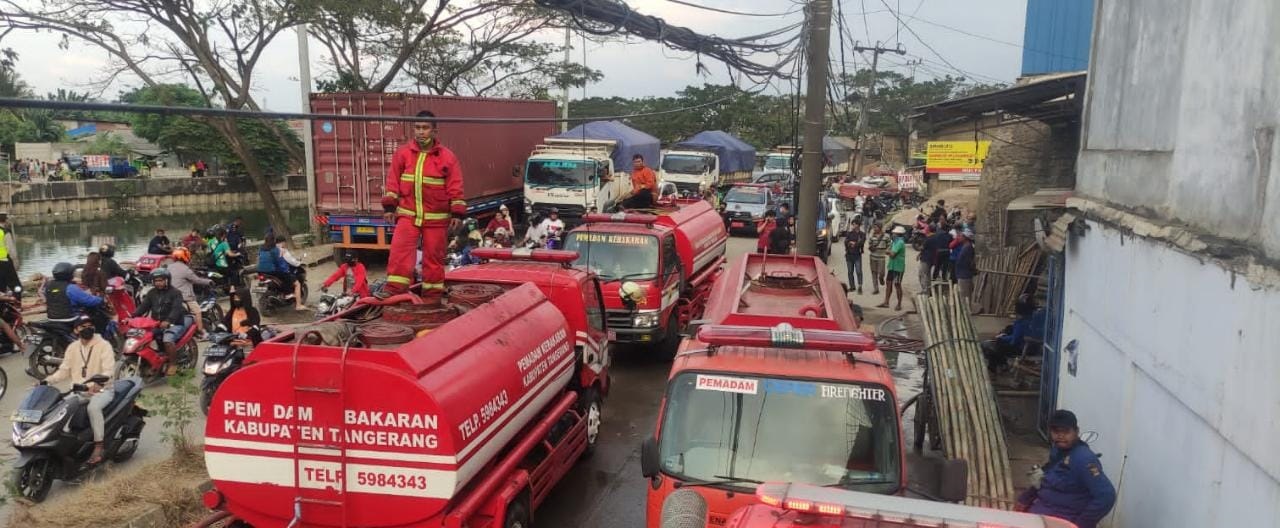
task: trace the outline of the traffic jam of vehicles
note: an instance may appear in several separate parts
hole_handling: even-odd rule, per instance
[[[202,496],[211,516],[203,523],[266,528],[341,527],[530,527],[550,493],[604,442],[620,441],[600,434],[609,414],[614,348],[626,346],[670,365],[656,424],[646,425],[639,451],[647,528],[806,526],[1071,526],[1032,515],[959,506],[966,490],[948,489],[938,502],[906,498],[909,480],[898,391],[884,355],[828,266],[830,206],[819,208],[819,257],[769,250],[732,257],[727,252],[730,233],[756,232],[776,207],[795,203],[791,189],[776,182],[750,182],[758,158],[753,148],[725,132],[707,130],[663,152],[657,139],[617,122],[592,122],[555,136],[549,122],[526,122],[497,129],[468,123],[443,124],[447,158],[434,145],[435,115],[554,117],[554,103],[395,94],[314,94],[310,103],[316,112],[422,117],[421,123],[314,122],[317,207],[338,261],[355,267],[358,252],[390,251],[385,289],[363,296],[328,296],[315,323],[249,337],[215,327],[222,313],[205,321],[213,344],[204,351],[200,407],[205,411],[204,462],[213,485]],[[40,386],[24,399],[12,434],[21,453],[17,486],[29,499],[43,500],[52,479],[73,480],[103,458],[122,462],[135,452],[147,412],[134,403],[145,384],[163,376],[166,368],[201,365],[190,327],[175,323],[125,320],[127,365],[105,410],[106,447],[87,428],[83,401],[69,397],[103,381],[83,374],[70,394]],[[448,223],[463,218],[469,226],[498,220],[527,243],[468,247],[469,264],[445,267],[429,255],[443,252]],[[170,272],[148,255],[145,306],[166,294]],[[765,167],[788,171],[794,155],[785,147],[767,157]],[[39,372],[50,376],[74,355],[52,353]],[[963,466],[947,465],[942,480],[964,483]],[[297,302],[279,279],[278,298],[281,307]],[[182,327],[175,341],[159,330]],[[260,269],[259,282],[278,277]]]

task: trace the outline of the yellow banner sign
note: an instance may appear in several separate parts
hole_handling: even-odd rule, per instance
[[[980,173],[989,150],[990,141],[937,141],[927,143],[926,168],[927,172],[936,173]]]

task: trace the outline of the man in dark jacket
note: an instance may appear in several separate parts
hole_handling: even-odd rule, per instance
[[[794,225],[794,217],[788,217],[787,224],[781,224],[774,229],[769,235],[769,247],[768,252],[772,254],[789,254],[791,250],[791,245],[793,241]]]
[[[1080,528],[1095,528],[1113,507],[1116,499],[1116,489],[1102,470],[1101,462],[1086,442],[1080,440],[1076,416],[1069,410],[1057,410],[1052,414],[1049,425],[1053,445],[1050,450],[1050,456],[1043,468],[1044,475],[1039,486],[1028,489],[1019,496],[1014,510],[1050,516],[1070,521]]]
[[[161,341],[166,355],[170,358],[174,357],[178,342],[194,322],[194,318],[189,315],[181,292],[170,286],[171,274],[166,268],[159,268],[151,273],[151,278],[154,288],[149,291],[131,317],[139,317],[146,315],[159,322],[159,328],[163,333]],[[171,363],[171,370],[177,364]]]

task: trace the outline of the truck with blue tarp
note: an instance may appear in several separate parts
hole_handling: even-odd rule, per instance
[[[717,188],[750,181],[755,161],[756,149],[730,133],[718,130],[702,131],[683,141],[677,143],[664,153],[660,168],[660,178],[665,183],[673,183],[681,193],[695,195],[707,188]]]
[[[631,176],[633,157],[639,154],[650,165],[658,163],[660,156],[660,143],[657,138],[617,121],[596,121],[585,123],[563,133],[545,138],[544,143],[535,147],[526,161],[524,175],[524,201],[526,214],[542,216],[553,208],[557,209],[560,216],[569,221],[580,219],[593,208],[599,212],[607,212],[627,198],[631,192]]]

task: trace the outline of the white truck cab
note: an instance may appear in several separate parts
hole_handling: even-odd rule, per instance
[[[616,142],[604,140],[582,140],[568,141],[547,139],[548,144],[537,145],[526,162],[524,185],[525,213],[543,216],[552,208],[558,209],[559,215],[570,222],[582,217],[593,206],[597,212],[607,212],[629,195],[631,186],[629,173],[616,170],[610,157]]]
[[[659,174],[660,180],[664,182],[673,183],[680,193],[694,196],[698,196],[704,188],[719,186],[719,159],[714,152],[689,150],[671,150],[663,153]]]

